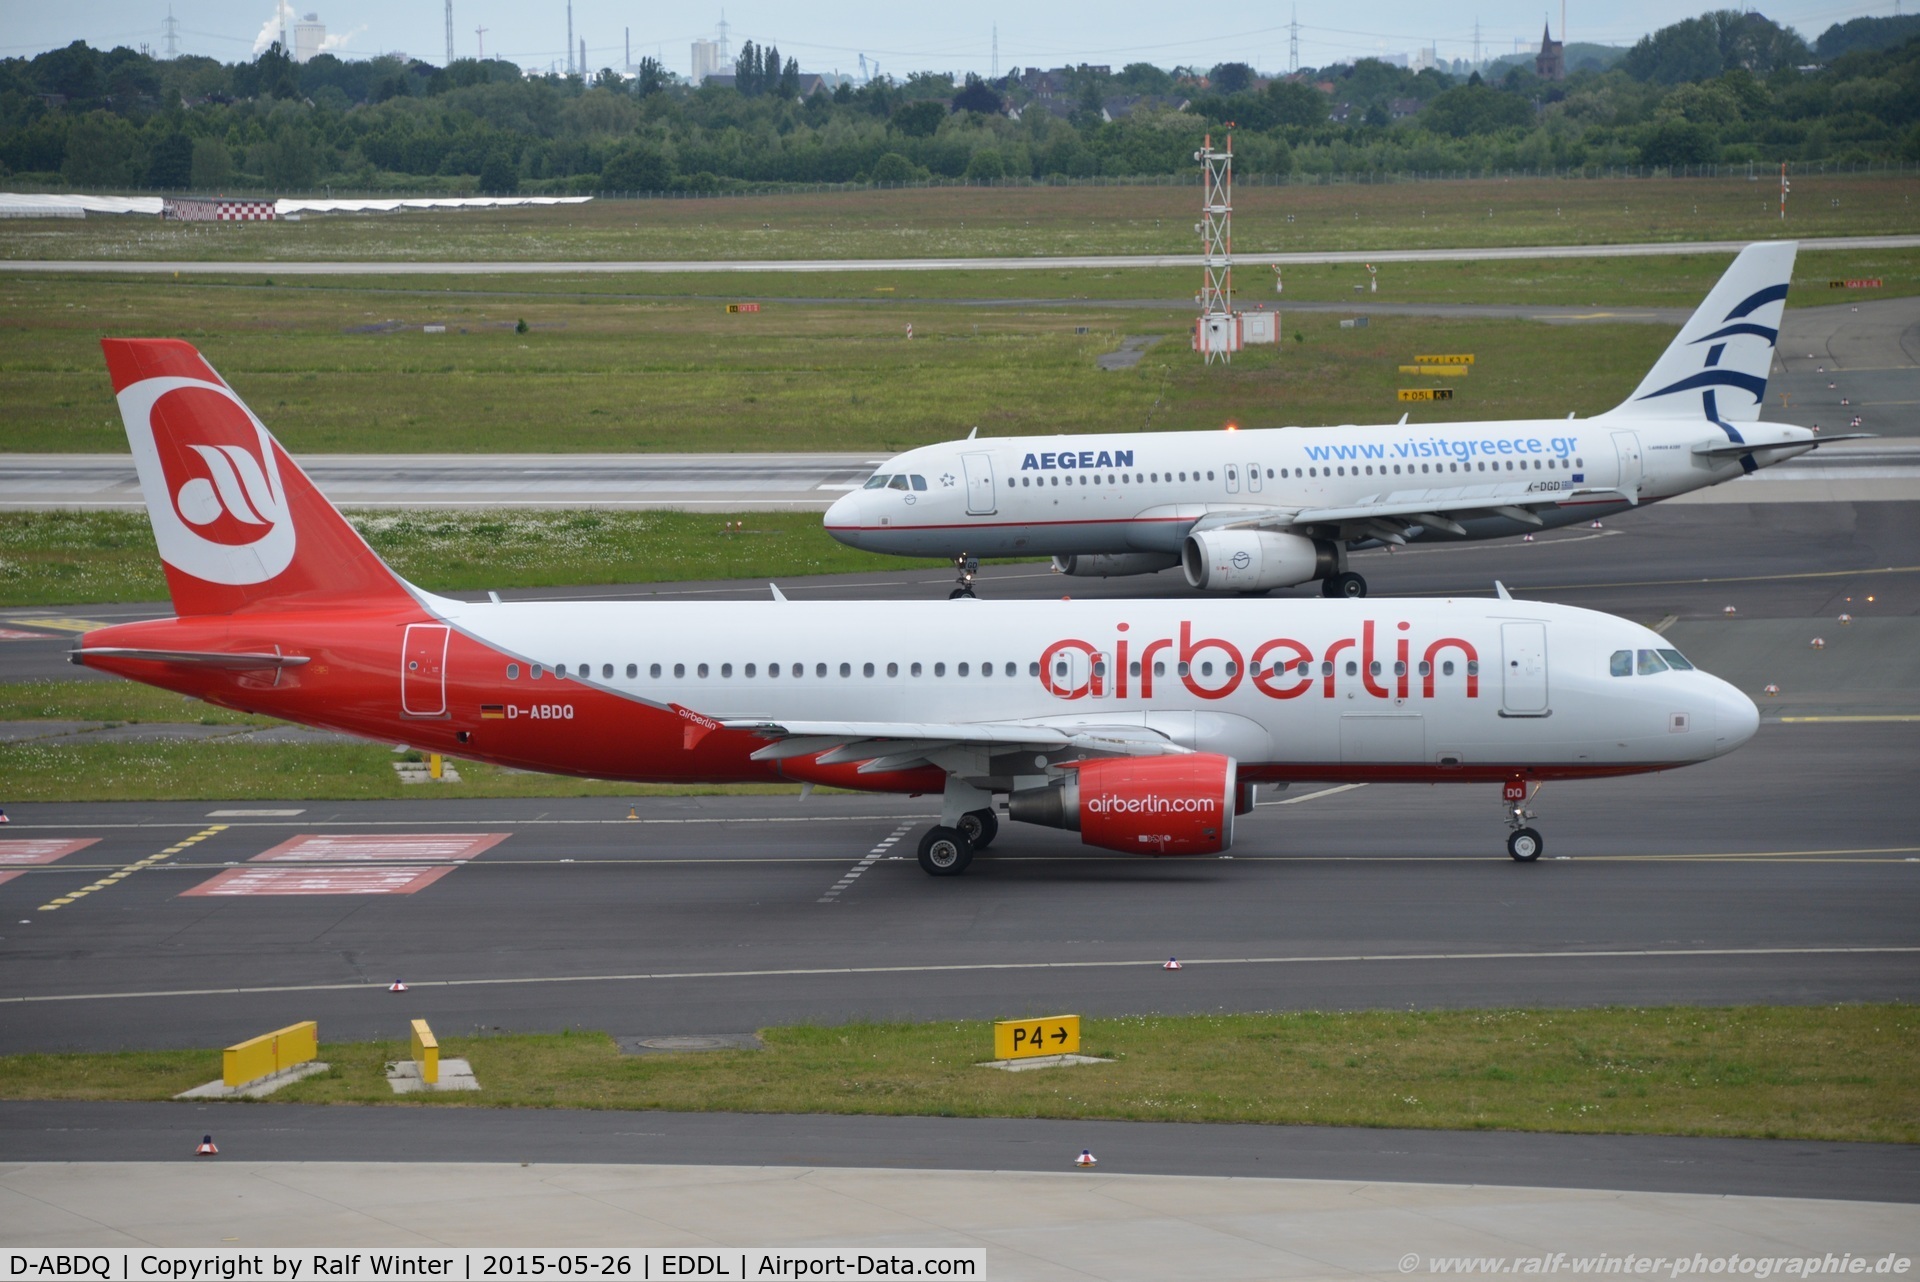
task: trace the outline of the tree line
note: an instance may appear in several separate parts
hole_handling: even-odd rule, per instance
[[[28,189],[575,192],[716,191],[742,184],[1129,177],[1188,173],[1199,133],[1233,123],[1238,171],[1263,175],[1685,165],[1816,160],[1846,163],[1920,160],[1920,17],[1838,23],[1813,44],[1758,14],[1723,11],[1681,21],[1651,34],[1606,67],[1587,58],[1563,80],[1539,80],[1528,61],[1463,77],[1368,60],[1267,80],[1245,62],[1168,71],[1150,64],[1011,75],[996,81],[924,73],[799,95],[800,68],[776,48],[745,44],[730,83],[686,84],[650,58],[629,74],[530,75],[508,62],[465,60],[443,67],[389,57],[347,61],[326,53],[298,65],[276,45],[248,63],[92,48],[80,42],[30,58],[0,59],[0,183]]]

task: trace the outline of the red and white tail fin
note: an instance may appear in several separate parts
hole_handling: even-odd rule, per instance
[[[188,342],[165,339],[104,339],[102,343],[176,611],[180,615],[228,614],[248,608],[347,604],[374,605],[412,603],[413,595],[312,483],[256,417]]]

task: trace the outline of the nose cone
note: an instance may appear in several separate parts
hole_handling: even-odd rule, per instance
[[[859,546],[859,528],[862,523],[861,515],[862,495],[860,491],[854,491],[839,498],[828,509],[824,518],[824,525],[828,533],[837,540],[851,546]]]
[[[1753,701],[1740,690],[1728,683],[1717,678],[1709,678],[1712,682],[1711,696],[1713,703],[1715,727],[1715,755],[1722,755],[1743,745],[1755,735],[1759,722],[1759,710]]]

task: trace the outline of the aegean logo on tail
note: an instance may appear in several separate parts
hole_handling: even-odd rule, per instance
[[[175,569],[211,583],[241,585],[265,582],[282,573],[293,560],[296,538],[271,439],[264,427],[228,387],[198,379],[160,376],[129,385],[118,397],[126,422],[146,425],[148,431],[129,434],[144,492],[169,496],[169,504],[153,506],[150,513],[161,557]]]

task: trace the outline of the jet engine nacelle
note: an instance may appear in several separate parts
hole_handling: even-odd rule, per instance
[[[1182,561],[1186,579],[1193,588],[1222,591],[1258,591],[1289,586],[1328,576],[1338,571],[1338,556],[1334,543],[1285,532],[1257,530],[1215,529],[1189,534],[1184,543]]]
[[[1045,787],[1013,792],[1006,811],[1012,820],[1080,831],[1084,844],[1125,852],[1158,855],[1216,854],[1231,847],[1238,794],[1236,761],[1213,753],[1154,758],[1104,758],[1082,761],[1066,778]]]
[[[1174,553],[1151,552],[1133,552],[1113,554],[1056,555],[1051,560],[1055,572],[1070,576],[1087,577],[1116,577],[1156,573],[1180,564],[1180,557]]]

